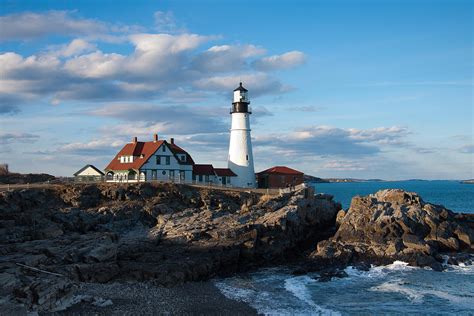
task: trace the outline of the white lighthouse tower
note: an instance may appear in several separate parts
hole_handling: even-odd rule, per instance
[[[233,183],[234,186],[252,188],[256,186],[252,149],[250,129],[250,122],[249,120],[251,112],[249,108],[248,90],[243,87],[241,82],[239,87],[234,90],[231,112],[232,122],[230,132],[230,138],[228,164],[228,168],[232,170],[237,176]]]

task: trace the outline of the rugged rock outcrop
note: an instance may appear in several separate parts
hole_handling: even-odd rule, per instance
[[[315,195],[310,188],[291,194],[273,197],[244,192],[202,189],[181,185],[143,183],[135,185],[61,185],[48,189],[18,190],[0,193],[0,279],[3,302],[23,303],[28,309],[55,310],[70,298],[71,289],[79,282],[107,282],[113,280],[155,280],[156,284],[173,285],[186,281],[203,280],[218,274],[234,272],[299,254],[301,249],[333,234],[336,215],[341,207],[327,195]]]
[[[57,178],[53,176],[48,174],[25,174],[15,173],[3,172],[5,173],[0,173],[0,184],[17,184],[36,183],[52,181],[56,179]]]
[[[442,206],[425,203],[418,194],[399,190],[383,190],[371,195],[363,197],[358,196],[353,198],[349,209],[345,214],[342,210],[337,216],[338,230],[332,238],[319,242],[316,251],[311,254],[311,258],[321,263],[343,266],[348,264],[367,263],[383,264],[398,260],[402,260],[416,266],[429,266],[436,270],[442,270],[443,254],[462,252],[474,252],[474,215],[462,214],[456,214]]]

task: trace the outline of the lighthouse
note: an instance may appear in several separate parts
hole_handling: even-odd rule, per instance
[[[230,113],[232,120],[230,132],[229,154],[228,161],[228,168],[232,170],[237,176],[233,183],[233,185],[238,187],[255,188],[255,176],[251,140],[250,117],[251,112],[249,108],[248,90],[243,87],[241,81],[240,84],[233,92],[233,101]]]

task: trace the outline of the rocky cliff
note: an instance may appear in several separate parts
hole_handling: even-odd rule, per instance
[[[415,266],[428,266],[436,270],[443,270],[442,262],[448,257],[452,264],[461,258],[452,255],[460,252],[467,253],[474,253],[474,215],[466,214],[457,214],[441,206],[424,202],[418,194],[399,190],[384,190],[365,197],[354,197],[347,212],[341,210],[337,216],[338,230],[332,238],[318,243],[316,251],[310,256],[321,265],[333,264],[341,266],[364,263],[369,264],[379,264],[390,263],[396,260],[405,261]]]
[[[29,309],[54,310],[70,298],[71,289],[79,282],[108,282],[112,280],[154,280],[157,284],[172,285],[186,281],[204,280],[216,275],[235,272],[298,255],[301,249],[333,234],[336,215],[341,206],[328,195],[315,195],[309,188],[289,195],[273,197],[243,192],[200,189],[183,185],[157,184],[144,183],[135,185],[66,185],[45,189],[18,190],[0,193],[0,296],[3,304],[25,304]]]

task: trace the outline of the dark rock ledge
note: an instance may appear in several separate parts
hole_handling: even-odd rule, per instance
[[[243,192],[200,189],[184,185],[156,184],[145,183],[136,185],[64,185],[49,189],[31,189],[0,193],[0,276],[2,304],[21,304],[29,310],[52,311],[74,301],[73,290],[81,282],[143,281],[152,280],[156,285],[172,286],[188,281],[205,280],[217,275],[225,275],[268,264],[283,262],[300,255],[302,251],[333,234],[336,215],[341,206],[326,195],[314,195],[314,191],[308,189],[289,195],[272,197]]]
[[[342,211],[339,203],[334,202],[331,195],[316,194],[310,189],[276,197],[244,192],[213,190],[180,185],[143,183],[135,185],[63,185],[48,189],[19,190],[0,193],[0,308],[11,310],[20,305],[29,310],[44,311],[58,310],[75,302],[74,289],[85,282],[105,283],[119,281],[150,281],[157,285],[172,286],[188,281],[206,280],[217,275],[226,275],[267,265],[296,263],[295,275],[319,270],[319,281],[327,281],[334,277],[345,277],[340,270],[350,264],[365,270],[372,264],[387,264],[399,259],[416,266],[428,266],[436,270],[442,270],[447,257],[449,263],[468,262],[474,249],[474,215],[452,213],[443,207],[423,202],[417,194],[398,190],[387,190],[365,197],[354,197],[348,212]],[[99,298],[87,298],[93,304],[102,304]]]

